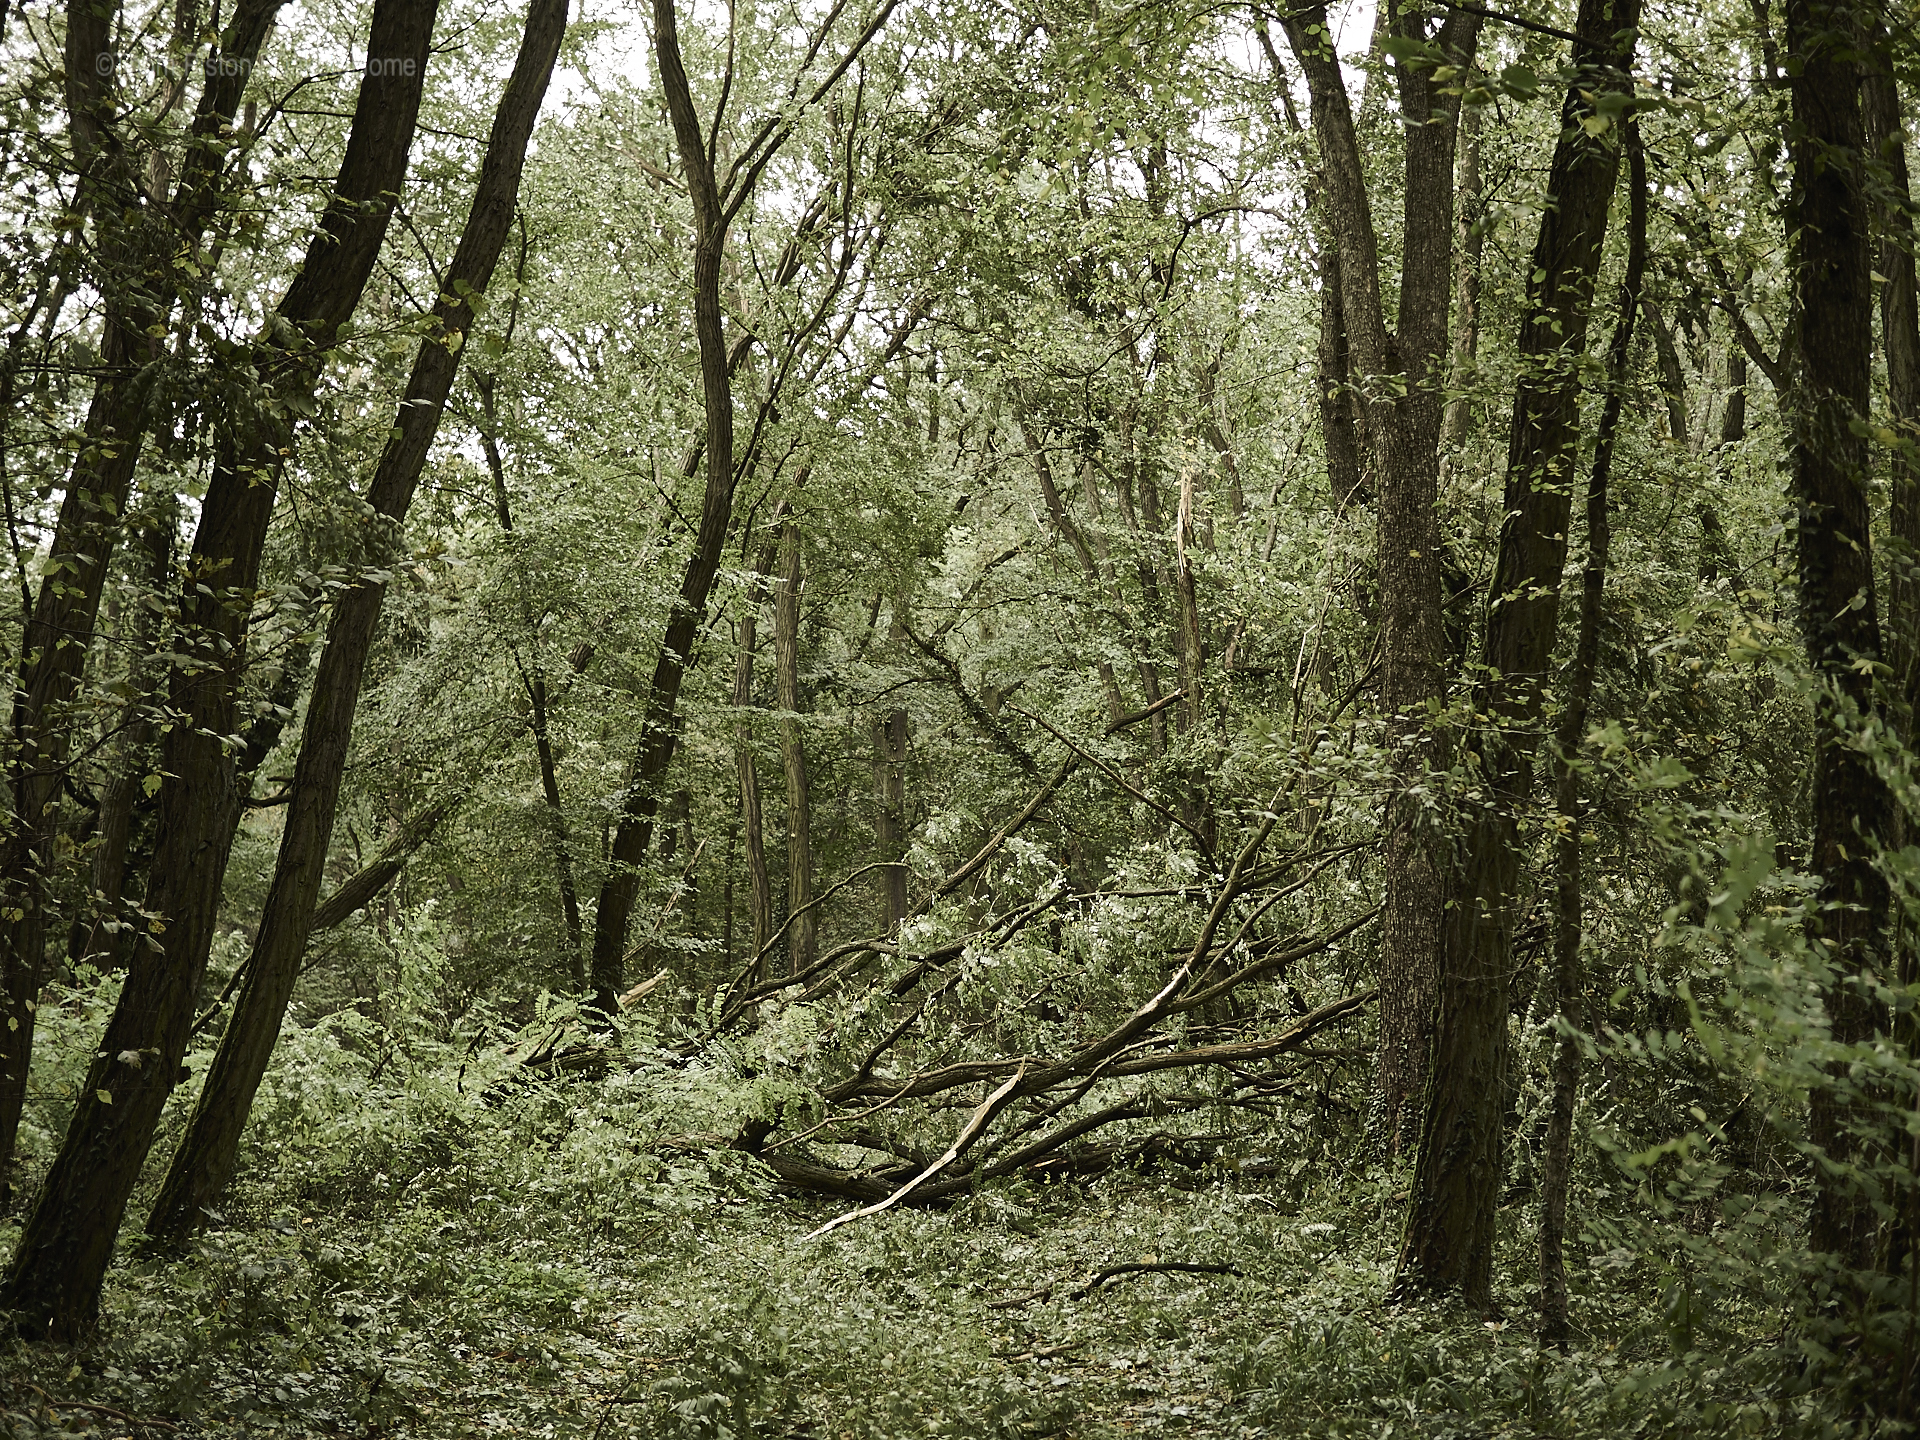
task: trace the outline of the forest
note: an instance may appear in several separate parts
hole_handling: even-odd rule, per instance
[[[8,1436],[694,1437],[1902,1436],[1920,1421],[1920,295],[1908,107],[1920,103],[1916,0],[979,0],[0,0],[0,660],[13,694],[0,741],[0,1425]]]

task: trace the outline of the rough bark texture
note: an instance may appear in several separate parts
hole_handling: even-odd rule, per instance
[[[92,1329],[113,1244],[165,1101],[176,1083],[216,918],[235,814],[234,761],[224,741],[237,730],[236,697],[246,654],[246,626],[290,427],[285,410],[238,418],[222,437],[181,592],[181,624],[171,649],[182,657],[170,680],[170,706],[185,717],[163,740],[156,849],[144,908],[161,917],[139,950],[80,1097],[69,1130],[0,1288],[0,1307],[16,1313],[23,1334],[75,1340]],[[354,308],[372,270],[404,175],[427,64],[436,0],[382,0],[373,11],[368,53],[412,61],[364,75],[341,169],[300,273],[277,309],[277,323],[254,357],[263,381],[295,407],[310,398],[321,359]]]
[[[1582,1056],[1578,1033],[1586,1023],[1583,927],[1580,786],[1576,756],[1585,740],[1593,688],[1599,665],[1603,597],[1610,555],[1609,484],[1647,255],[1647,171],[1637,131],[1630,122],[1625,137],[1630,170],[1628,254],[1607,361],[1608,389],[1598,427],[1586,494],[1587,554],[1581,578],[1576,649],[1556,730],[1553,758],[1557,828],[1554,863],[1554,965],[1561,1031],[1555,1050],[1552,1094],[1542,1158],[1539,1246],[1542,1343],[1564,1348],[1571,1338],[1564,1247],[1574,1119]]]
[[[1477,363],[1484,229],[1482,224],[1485,201],[1480,147],[1481,110],[1473,107],[1462,115],[1461,126],[1464,142],[1459,148],[1456,217],[1457,250],[1452,345],[1440,445],[1443,488],[1466,438],[1472,409],[1466,392]]]
[[[1396,792],[1388,803],[1383,861],[1386,889],[1381,938],[1379,1052],[1376,1071],[1375,1137],[1390,1155],[1410,1142],[1424,1079],[1445,888],[1440,827],[1416,797],[1442,743],[1432,730],[1431,708],[1442,698],[1444,638],[1437,517],[1438,449],[1443,397],[1438,380],[1447,348],[1453,237],[1453,177],[1459,101],[1425,69],[1395,67],[1407,147],[1398,333],[1388,331],[1381,296],[1379,249],[1351,107],[1333,50],[1325,7],[1319,4],[1285,16],[1286,33],[1308,81],[1327,217],[1337,259],[1341,312],[1378,477],[1377,517],[1382,636],[1380,698],[1394,759]],[[1396,19],[1396,34],[1437,43],[1456,67],[1472,65],[1481,17],[1456,10],[1431,34],[1422,15],[1406,9]]]
[[[1833,1039],[1851,1043],[1869,1039],[1883,1021],[1865,986],[1886,979],[1890,895],[1873,853],[1893,836],[1893,799],[1853,736],[1875,713],[1871,667],[1884,661],[1875,591],[1867,479],[1870,457],[1862,423],[1869,414],[1872,343],[1872,274],[1859,56],[1853,10],[1812,0],[1788,0],[1788,51],[1798,63],[1790,77],[1795,350],[1789,393],[1801,624],[1808,655],[1822,687],[1815,706],[1812,869],[1821,876],[1818,928],[1837,977],[1826,998]],[[1822,1164],[1812,1219],[1812,1244],[1857,1269],[1872,1263],[1876,1237],[1874,1211],[1858,1188]],[[1815,1090],[1808,1135],[1836,1166],[1859,1158],[1855,1102],[1840,1084]]]
[[[146,1226],[149,1238],[177,1244],[198,1228],[231,1179],[242,1131],[278,1035],[307,944],[329,848],[365,665],[387,586],[371,578],[338,597],[309,702],[283,837],[240,997]],[[389,562],[419,481],[475,315],[469,297],[487,291],[512,221],[526,150],[566,26],[567,0],[533,0],[517,61],[494,120],[473,205],[434,312],[434,329],[422,342],[368,498],[381,523],[371,562]]]
[[[1480,784],[1465,802],[1451,903],[1446,914],[1439,998],[1413,1189],[1394,1287],[1397,1294],[1459,1292],[1473,1305],[1489,1304],[1495,1212],[1501,1194],[1509,983],[1522,843],[1517,823],[1531,786],[1537,726],[1557,622],[1579,432],[1579,364],[1585,355],[1589,310],[1618,169],[1620,126],[1617,117],[1596,137],[1582,127],[1599,102],[1626,94],[1640,0],[1582,0],[1576,21],[1578,78],[1568,91],[1548,181],[1548,200],[1530,267],[1527,309],[1518,342],[1523,364],[1511,422],[1501,538],[1483,656],[1486,676],[1473,710],[1494,720],[1471,744]]]
[[[174,247],[197,248],[222,188],[227,147],[220,138],[238,108],[245,81],[282,0],[243,0],[222,38],[192,125],[193,138],[167,226],[148,207],[128,202],[142,179],[127,170],[130,152],[111,133],[113,103],[110,41],[115,7],[71,0],[67,14],[66,82],[80,209],[100,214],[100,285],[105,289],[101,368],[51,542],[49,566],[24,630],[19,673],[13,698],[6,778],[12,812],[0,834],[0,1115],[0,1193],[8,1182],[30,1061],[37,1001],[51,931],[45,885],[52,857],[58,797],[65,779],[71,734],[70,705],[77,691],[148,421],[148,391],[163,342],[146,333],[169,318]]]
[[[1912,198],[1901,95],[1889,67],[1888,37],[1878,34],[1862,92],[1871,158],[1882,168],[1881,192],[1887,197],[1875,217],[1880,234],[1875,268],[1886,278],[1879,295],[1889,408],[1897,439],[1889,453],[1891,556],[1889,566],[1887,636],[1897,723],[1903,741],[1911,748],[1915,737],[1915,715],[1920,713],[1920,285],[1916,281]]]

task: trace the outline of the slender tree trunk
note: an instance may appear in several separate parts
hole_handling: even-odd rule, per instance
[[[1351,383],[1350,350],[1342,304],[1338,245],[1329,237],[1323,237],[1319,256],[1320,316],[1316,356],[1317,374],[1316,397],[1330,494],[1338,511],[1373,502],[1374,494],[1367,481]]]
[[[1628,255],[1607,362],[1608,387],[1596,436],[1586,495],[1587,555],[1582,573],[1576,648],[1552,755],[1557,826],[1554,863],[1554,960],[1561,1032],[1556,1044],[1551,1099],[1541,1172],[1541,1214],[1539,1244],[1542,1343],[1565,1348],[1571,1335],[1564,1247],[1574,1119],[1581,1070],[1581,1030],[1586,1021],[1583,956],[1582,833],[1577,755],[1585,739],[1599,658],[1604,591],[1610,555],[1609,484],[1647,255],[1647,178],[1645,158],[1636,127],[1630,120],[1624,133],[1630,172]]]
[[[1869,414],[1872,344],[1872,270],[1856,18],[1852,7],[1815,0],[1787,0],[1788,53],[1797,61],[1789,79],[1793,111],[1791,208],[1797,365],[1789,387],[1793,503],[1798,513],[1797,551],[1802,631],[1820,688],[1815,705],[1812,868],[1821,876],[1817,926],[1836,976],[1825,998],[1833,1039],[1844,1044],[1868,1040],[1886,1021],[1871,989],[1891,978],[1888,951],[1891,898],[1875,855],[1894,835],[1894,803],[1871,758],[1851,738],[1876,712],[1870,667],[1884,659],[1875,592],[1864,422]],[[1835,1170],[1859,1159],[1867,1105],[1853,1093],[1842,1063],[1832,1086],[1815,1089],[1808,1134],[1829,1161],[1817,1167],[1812,1244],[1857,1271],[1874,1264],[1878,1228],[1872,1206],[1857,1185]]]
[[[772,935],[772,898],[765,851],[763,806],[749,723],[742,717],[736,730],[736,769],[749,888],[748,904],[752,954],[762,955]],[[756,643],[758,596],[740,622],[734,693],[735,708],[742,711],[752,704],[754,651]]]
[[[1664,314],[1651,297],[1645,297],[1642,302],[1654,340],[1670,438],[1683,448],[1690,446],[1691,435],[1688,420],[1688,405],[1686,381],[1676,342]]]
[[[52,861],[58,798],[65,778],[72,724],[69,711],[88,654],[110,563],[149,420],[148,393],[162,344],[147,332],[169,316],[173,252],[197,249],[223,186],[227,146],[222,140],[281,0],[242,0],[207,69],[208,78],[192,128],[193,138],[168,227],[131,197],[143,182],[124,168],[131,152],[106,142],[113,107],[111,29],[116,6],[69,0],[65,72],[80,208],[101,214],[101,285],[107,292],[101,368],[51,542],[49,563],[25,630],[12,710],[6,781],[13,812],[0,840],[0,1085],[0,1194],[7,1189],[31,1056],[36,1008],[51,930],[46,884]]]
[[[887,867],[881,873],[882,895],[881,934],[895,935],[908,917],[905,802],[905,773],[908,756],[908,717],[905,709],[893,708],[874,724],[874,760],[875,842],[876,858]]]
[[[1384,821],[1379,1042],[1373,1127],[1377,1143],[1392,1156],[1412,1144],[1432,1024],[1437,950],[1446,902],[1443,830],[1420,799],[1429,770],[1444,757],[1445,737],[1433,734],[1430,708],[1443,697],[1444,632],[1437,515],[1439,438],[1443,395],[1436,381],[1447,345],[1453,241],[1454,165],[1460,99],[1415,66],[1396,66],[1406,147],[1399,333],[1387,330],[1381,292],[1379,249],[1359,144],[1323,4],[1284,17],[1286,32],[1308,82],[1328,223],[1338,261],[1340,310],[1378,476],[1377,518],[1382,630],[1380,699],[1396,778]],[[1458,9],[1432,34],[1422,14],[1400,11],[1395,33],[1436,44],[1458,68],[1472,66],[1481,17]]]
[[[627,935],[641,880],[640,866],[651,843],[661,786],[676,749],[679,694],[718,570],[731,517],[734,482],[734,409],[719,292],[728,220],[680,52],[674,0],[653,0],[655,58],[693,211],[694,237],[693,274],[694,312],[705,414],[703,452],[706,478],[698,530],[670,615],[647,693],[640,740],[609,853],[607,870],[597,905],[590,978],[597,1010],[610,1017],[623,987]]]
[[[361,684],[387,587],[371,579],[339,596],[308,707],[285,830],[243,989],[146,1226],[149,1238],[175,1245],[198,1228],[231,1179],[241,1135],[281,1027],[307,944],[330,843]],[[395,544],[420,478],[475,315],[469,296],[487,291],[511,223],[526,151],[566,25],[568,0],[533,0],[515,68],[495,117],[474,202],[433,315],[433,331],[423,341],[368,497],[382,521],[385,549]]]
[[[149,751],[155,732],[154,711],[163,700],[164,666],[154,658],[158,647],[161,610],[157,605],[141,604],[132,630],[129,680],[132,692],[125,728],[120,738],[115,769],[102,797],[91,865],[91,916],[75,921],[68,954],[75,964],[90,960],[109,965],[127,949],[119,940],[128,923],[121,914],[136,804],[152,766]],[[170,492],[158,497],[142,522],[147,574],[144,581],[156,597],[168,591],[178,524],[178,501]]]
[[[516,553],[515,566],[520,611],[530,647],[529,663],[519,667],[530,705],[531,721],[566,941],[566,961],[571,988],[577,994],[585,991],[583,928],[568,828],[558,780],[556,756],[551,738],[550,699],[534,611],[527,583],[524,558]],[[497,518],[510,543],[516,538],[513,511],[499,439],[500,430],[496,399],[496,378],[492,373],[475,371],[474,385],[481,404],[483,451],[492,480]],[[522,217],[514,289],[502,342],[510,345],[517,324],[530,244]],[[583,671],[584,661],[574,667]]]
[[[1466,440],[1472,409],[1467,393],[1477,362],[1485,205],[1480,146],[1481,110],[1474,106],[1465,110],[1461,121],[1464,143],[1459,150],[1457,182],[1455,308],[1452,345],[1440,444],[1443,490]]]
[[[285,417],[241,417],[220,441],[181,595],[181,623],[172,650],[191,659],[172,673],[169,703],[183,718],[163,740],[157,842],[145,908],[158,916],[144,956],[136,959],[80,1095],[67,1135],[0,1287],[0,1306],[17,1314],[23,1334],[76,1340],[92,1329],[114,1242],[164,1104],[177,1080],[218,910],[235,812],[234,763],[223,739],[237,731],[237,693],[246,654],[246,624],[291,428]],[[376,0],[367,52],[406,62],[364,75],[341,170],[302,269],[277,311],[296,341],[265,340],[254,359],[275,391],[297,403],[314,392],[320,365],[370,277],[404,175],[429,54],[436,0]]]
[[[817,914],[810,909],[798,914],[813,898],[813,874],[810,785],[804,734],[799,719],[801,704],[798,675],[801,592],[804,584],[797,525],[789,518],[782,530],[780,546],[780,571],[775,590],[775,643],[777,703],[782,712],[781,731],[787,806],[787,913],[797,916],[788,931],[787,946],[791,974],[809,970],[817,954]]]
[[[1445,925],[1439,999],[1413,1189],[1394,1288],[1397,1294],[1458,1292],[1477,1307],[1489,1305],[1495,1213],[1502,1187],[1509,991],[1522,842],[1518,821],[1531,787],[1536,732],[1556,628],[1579,437],[1580,362],[1584,359],[1591,298],[1603,248],[1620,155],[1618,111],[1597,137],[1582,127],[1601,100],[1628,95],[1640,0],[1582,0],[1576,21],[1578,77],[1564,103],[1519,343],[1523,366],[1511,424],[1502,531],[1484,652],[1487,675],[1472,709],[1494,719],[1472,746],[1483,789],[1468,805]]]

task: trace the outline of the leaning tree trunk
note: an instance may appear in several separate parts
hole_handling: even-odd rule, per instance
[[[1539,1247],[1542,1343],[1565,1348],[1571,1333],[1564,1253],[1565,1224],[1571,1167],[1573,1122],[1580,1076],[1586,984],[1583,960],[1582,834],[1577,753],[1584,742],[1599,659],[1602,604],[1610,554],[1609,485],[1635,325],[1646,266],[1647,171],[1637,128],[1630,119],[1625,130],[1630,186],[1627,260],[1607,363],[1608,387],[1596,435],[1585,504],[1588,551],[1582,575],[1576,648],[1555,737],[1553,767],[1558,825],[1554,846],[1554,961],[1560,1025],[1542,1167]]]
[[[246,627],[291,426],[283,416],[239,418],[221,440],[187,569],[173,651],[187,658],[170,677],[169,704],[182,718],[163,740],[156,849],[144,908],[158,917],[136,960],[81,1091],[69,1130],[0,1286],[0,1307],[16,1314],[23,1333],[72,1341],[92,1330],[116,1236],[164,1105],[177,1080],[216,920],[237,802],[227,738],[238,729],[237,695],[246,653]],[[376,0],[367,52],[405,62],[364,74],[340,173],[301,270],[278,308],[279,330],[298,339],[262,341],[253,358],[291,409],[312,396],[323,358],[354,309],[375,265],[396,195],[403,186],[438,0]],[[218,577],[218,591],[200,577]]]
[[[1854,10],[1818,0],[1788,0],[1788,51],[1798,62],[1789,79],[1795,124],[1791,135],[1794,317],[1799,343],[1788,398],[1791,427],[1791,497],[1797,513],[1797,556],[1802,632],[1816,680],[1813,774],[1813,869],[1820,877],[1817,931],[1835,972],[1826,1001],[1833,1040],[1845,1044],[1868,1041],[1886,1020],[1871,992],[1891,979],[1888,950],[1891,896],[1875,860],[1894,832],[1893,797],[1854,736],[1875,714],[1872,668],[1884,659],[1876,599],[1867,479],[1871,457],[1864,431],[1871,401],[1872,291],[1869,215],[1862,160],[1866,141]],[[1870,1199],[1844,1171],[1860,1158],[1868,1107],[1841,1065],[1811,1099],[1808,1136],[1823,1153],[1812,1220],[1813,1246],[1858,1271],[1874,1264],[1878,1226]]]
[[[1381,633],[1380,697],[1395,778],[1384,821],[1379,1040],[1373,1130],[1381,1148],[1396,1155],[1410,1143],[1424,1082],[1435,989],[1435,959],[1446,903],[1443,830],[1420,799],[1429,771],[1444,758],[1445,738],[1433,732],[1430,708],[1443,696],[1445,643],[1437,513],[1442,386],[1451,295],[1455,156],[1460,96],[1416,66],[1396,67],[1406,139],[1402,266],[1396,335],[1387,329],[1381,291],[1379,248],[1356,130],[1323,4],[1283,16],[1286,33],[1308,81],[1327,223],[1337,261],[1340,313],[1376,471]],[[1420,14],[1408,8],[1394,22],[1397,35],[1437,45],[1455,67],[1470,69],[1477,48],[1480,15],[1457,9],[1430,35]]]
[[[104,140],[111,109],[110,7],[87,0],[69,0],[66,45],[68,99],[82,207],[102,213],[100,284],[106,293],[101,368],[53,535],[47,571],[25,629],[12,709],[6,785],[13,812],[0,847],[0,1106],[0,1192],[8,1183],[30,1061],[38,996],[50,932],[46,880],[54,849],[54,827],[73,725],[68,711],[79,685],[139,454],[149,425],[148,392],[163,344],[150,333],[169,319],[173,253],[196,251],[226,183],[227,136],[254,61],[282,0],[242,0],[211,58],[169,227],[133,197],[141,181],[117,164],[128,153]]]
[[[1394,1293],[1458,1293],[1479,1307],[1489,1303],[1495,1214],[1502,1187],[1509,979],[1523,843],[1518,822],[1531,785],[1536,734],[1556,629],[1579,438],[1580,363],[1584,360],[1591,297],[1604,245],[1639,13],[1639,0],[1582,0],[1576,21],[1578,77],[1565,98],[1519,341],[1523,368],[1513,408],[1500,544],[1484,650],[1487,676],[1472,709],[1494,720],[1472,745],[1481,785],[1465,814],[1452,897],[1443,932],[1442,969],[1419,1151]],[[1612,116],[1596,136],[1582,122]]]
[[[309,703],[277,865],[248,963],[248,977],[146,1226],[149,1238],[176,1245],[198,1228],[231,1179],[246,1119],[275,1045],[306,947],[327,857],[365,668],[384,598],[386,583],[367,579],[338,598]],[[515,67],[496,113],[473,204],[416,361],[368,496],[390,550],[396,542],[422,472],[476,314],[471,297],[487,292],[511,223],[527,148],[567,24],[567,0],[533,0]],[[368,557],[378,565],[390,557],[377,553]]]

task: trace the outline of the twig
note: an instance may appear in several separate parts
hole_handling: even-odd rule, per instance
[[[1006,1310],[1016,1308],[1034,1301],[1050,1299],[1053,1292],[1053,1285],[1047,1285],[1023,1295],[999,1301],[987,1302],[986,1308],[990,1310]]]

